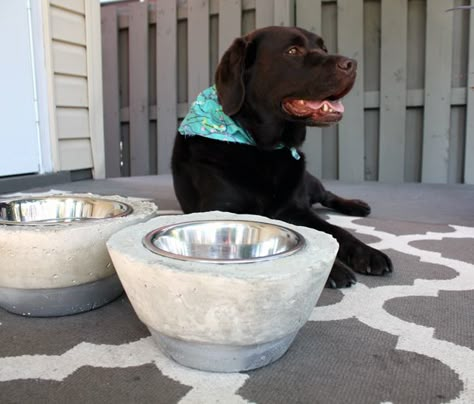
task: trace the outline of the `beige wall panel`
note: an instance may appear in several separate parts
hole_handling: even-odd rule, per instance
[[[86,45],[86,29],[84,16],[63,10],[56,7],[51,7],[51,26],[52,38],[58,40],[82,45]]]
[[[53,69],[55,73],[60,73],[87,77],[87,65],[86,48],[83,46],[74,45],[61,42],[53,41],[52,47],[53,65]]]
[[[61,107],[88,107],[88,96],[87,79],[83,78],[59,75],[55,75],[54,79],[54,83],[56,99],[56,106]]]
[[[85,13],[85,9],[84,0],[50,0],[51,4],[61,8],[76,12],[77,13],[84,15]]]
[[[60,169],[63,170],[73,170],[89,168],[93,167],[90,139],[71,139],[63,140],[65,139],[59,141]]]
[[[83,138],[90,138],[89,119],[89,113],[87,108],[57,108],[57,114],[56,112],[58,137],[60,139]]]

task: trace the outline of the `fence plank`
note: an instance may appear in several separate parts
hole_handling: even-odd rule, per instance
[[[335,125],[322,129],[322,178],[327,179],[338,179],[338,126]],[[337,3],[326,3],[323,1],[322,8],[321,33],[329,52],[333,54],[337,52]]]
[[[379,131],[380,135],[379,144],[379,181],[403,182],[405,166],[405,143],[406,101],[406,76],[407,38],[407,0],[394,0],[389,2],[382,2],[381,17],[382,21],[381,42],[381,68],[380,79],[381,85],[380,104],[380,124]]]
[[[148,1],[144,2],[130,3],[129,49],[130,61],[132,61],[129,72],[130,76],[129,102],[130,116],[130,173],[132,176],[137,175],[145,175],[150,174],[149,147],[149,125],[148,102]]]
[[[177,62],[177,12],[175,0],[163,0],[157,3],[157,8],[156,12],[157,20],[156,38],[157,56],[157,145],[157,168],[159,174],[170,172],[170,160],[177,123],[177,72],[176,68]]]
[[[446,13],[445,10],[453,6],[453,0],[432,0],[427,3],[426,63],[424,123],[422,165],[422,182],[446,183],[448,179],[449,140],[450,132],[450,102],[452,58],[452,41],[453,13]]]
[[[470,184],[474,184],[474,13],[472,10],[470,13],[469,27],[470,25],[469,38],[468,74],[467,95],[466,118],[466,132],[465,145],[464,168],[464,183]],[[472,0],[470,5],[474,5],[474,0]]]
[[[115,6],[110,6],[106,7],[102,7],[101,13],[102,27],[102,55],[103,77],[104,109],[104,130],[106,157],[106,177],[118,177],[121,175],[120,162],[120,135],[119,74],[118,69],[119,65],[118,56],[118,26],[117,15]]]
[[[274,0],[267,0],[265,1],[256,1],[256,28],[262,28],[268,26],[274,25]]]
[[[123,164],[121,168],[122,176],[130,176],[130,127],[129,122],[125,124],[121,125],[120,130],[121,128],[121,138],[123,143],[122,156],[122,164]]]
[[[364,97],[363,74],[364,70],[363,63],[363,0],[338,0],[338,52],[346,56],[354,58],[358,61],[358,73],[356,81],[352,90],[344,99],[344,103],[346,108],[345,116],[339,125],[339,179],[347,181],[360,181],[364,180]]]
[[[463,183],[463,167],[464,161],[463,156],[465,152],[465,135],[466,113],[466,107],[452,107],[450,115],[450,128],[449,149],[448,172],[448,183]]]
[[[296,0],[296,26],[300,27],[317,34],[322,36],[322,7],[321,0]]]
[[[297,0],[296,5],[296,25],[315,33],[321,35],[322,31],[322,8],[320,0]],[[322,166],[323,162],[322,145],[322,128],[308,127],[306,139],[303,149],[307,157],[307,170],[312,174],[318,177],[322,177]]]
[[[364,128],[365,132],[364,153],[364,180],[369,181],[374,181],[378,180],[379,166],[378,162],[379,158],[379,129],[380,117],[379,110],[366,110],[364,112]]]
[[[369,2],[362,0],[200,0],[176,3],[172,0],[161,0],[148,6],[148,23],[143,21],[140,28],[143,39],[150,34],[149,23],[157,21],[157,102],[149,107],[148,90],[144,84],[142,92],[136,89],[148,79],[147,47],[132,37],[135,23],[129,9],[139,2],[122,3],[114,18],[113,39],[107,41],[108,29],[103,30],[104,93],[106,97],[105,110],[106,142],[116,142],[106,146],[107,150],[120,148],[120,129],[125,137],[130,130],[130,138],[124,137],[124,156],[131,152],[133,168],[145,158],[148,171],[157,165],[160,173],[169,172],[169,161],[176,125],[175,118],[183,117],[183,111],[210,82],[210,35],[219,31],[218,47],[214,38],[212,58],[222,54],[232,39],[240,34],[242,21],[255,21],[257,27],[282,24],[291,26],[295,20],[297,25],[318,33],[324,33],[332,51],[356,58],[359,63],[359,74],[354,90],[345,98],[346,114],[339,126],[323,130],[309,128],[306,142],[303,148],[308,157],[308,169],[315,175],[352,181],[377,178],[382,181],[427,181],[432,182],[463,181],[474,184],[474,85],[474,11],[470,16],[470,35],[462,28],[462,36],[451,33],[455,13],[445,13],[445,9],[462,0],[436,0],[421,2],[403,0]],[[82,74],[79,70],[59,69],[69,76],[57,75],[56,84],[60,91],[67,83],[71,90],[59,92],[63,97],[80,94],[80,85],[72,85],[70,73]],[[377,25],[381,22],[381,53],[363,53],[374,42],[371,38],[379,33],[368,23]],[[147,122],[157,119],[157,139],[158,163],[148,159],[147,149],[154,140],[155,125]],[[180,98],[175,100],[177,80],[177,62],[172,52],[182,50],[178,68],[183,70],[180,80]],[[115,158],[116,175],[127,173],[127,168],[120,168],[119,152],[108,153],[106,161]],[[173,35],[183,39],[186,28],[190,43],[181,47],[172,41]],[[160,13],[173,4],[176,9],[176,18],[170,18]],[[453,111],[453,107],[466,105],[465,148],[463,141],[463,108]],[[364,74],[370,82],[380,74],[380,86],[364,86]],[[120,93],[117,87],[106,90],[111,81],[126,80]],[[411,42],[425,46],[425,35],[427,47],[419,56]],[[110,43],[120,37],[133,46],[128,47]],[[106,13],[117,7],[109,5],[102,7],[104,25],[107,18]],[[110,55],[116,54],[128,64],[119,65]],[[112,139],[107,140],[108,125],[115,126]],[[141,139],[136,137],[137,125],[144,127]],[[70,43],[78,43],[77,39],[66,39],[65,34],[60,38]],[[469,73],[467,84],[463,80],[465,69]],[[180,18],[180,27],[173,26],[173,21]],[[60,14],[65,11],[62,7],[54,11]],[[215,26],[210,26],[210,12]],[[122,114],[122,127],[117,125]],[[408,20],[403,18],[403,13],[408,13]],[[146,101],[140,103],[144,93]],[[423,118],[423,106],[427,112]],[[165,52],[166,58],[158,57]],[[131,168],[132,175],[138,173]]]
[[[294,0],[274,0],[274,24],[281,26],[293,26],[295,19],[294,4],[295,6]]]
[[[188,99],[191,103],[202,90],[209,86],[210,65],[209,28],[210,23],[209,10],[209,0],[201,0],[199,1],[188,1]]]
[[[232,42],[237,37],[241,36],[242,14],[242,7],[241,0],[219,0],[219,32],[218,37],[219,55],[219,59],[221,58]]]

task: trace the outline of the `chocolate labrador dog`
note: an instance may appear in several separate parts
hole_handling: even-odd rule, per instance
[[[392,272],[392,262],[385,254],[366,245],[343,229],[330,224],[318,216],[311,206],[317,203],[348,215],[367,216],[371,209],[364,201],[343,199],[326,190],[318,179],[309,174],[305,168],[305,156],[299,149],[305,139],[307,126],[325,127],[341,120],[344,110],[341,100],[352,88],[356,75],[357,61],[343,56],[329,54],[321,37],[300,28],[266,27],[236,39],[223,56],[216,71],[215,85],[200,94],[180,127],[175,141],[172,159],[172,171],[175,190],[179,203],[185,213],[217,210],[260,215],[323,231],[335,237],[340,245],[336,261],[328,279],[327,287],[347,287],[355,283],[354,272],[372,275],[383,275]]]

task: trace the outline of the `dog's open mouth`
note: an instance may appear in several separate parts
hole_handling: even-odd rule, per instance
[[[339,121],[342,117],[344,110],[344,105],[340,99],[334,100],[329,99],[321,100],[288,99],[283,101],[282,106],[285,112],[293,117],[310,119],[315,124],[330,124]]]
[[[341,91],[318,100],[295,97],[291,97],[285,98],[282,102],[282,108],[284,112],[292,117],[292,118],[304,120],[307,125],[314,126],[328,126],[341,120],[344,112],[344,106],[341,99],[351,90],[353,84],[353,80],[349,86],[344,87]]]

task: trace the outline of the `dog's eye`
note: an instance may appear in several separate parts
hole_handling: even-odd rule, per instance
[[[300,55],[301,53],[300,49],[298,47],[294,46],[294,47],[289,48],[286,53],[290,55]]]

